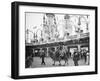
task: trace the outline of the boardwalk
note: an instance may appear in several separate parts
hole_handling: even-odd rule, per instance
[[[41,58],[39,57],[35,57],[32,59],[34,59],[31,67],[30,68],[43,67],[58,67],[59,65],[59,63],[58,62],[54,63],[57,64],[55,66],[51,65],[53,64],[53,60],[49,57],[45,57],[45,61],[46,65],[41,65]],[[65,66],[74,66],[74,63],[72,59],[70,59],[72,58],[68,59],[68,65],[67,62]],[[84,58],[83,60],[79,60],[78,62],[79,66],[84,65],[88,65],[86,64],[85,63]],[[64,61],[62,59],[61,63],[62,67],[64,65]]]

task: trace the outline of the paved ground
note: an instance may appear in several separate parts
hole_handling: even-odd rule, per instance
[[[34,57],[33,60],[34,60],[32,64],[31,68],[42,67],[58,67],[59,66],[59,62],[56,61],[55,66],[53,66],[54,61],[49,57],[46,57],[45,60],[46,65],[41,65],[41,58],[39,57]],[[72,58],[68,59],[68,65],[66,62],[65,66],[74,66],[74,63],[72,59],[70,59]],[[79,66],[82,65],[88,65],[86,64],[85,64],[84,60],[79,60],[78,62]],[[63,66],[65,62],[62,60],[61,63],[62,67]]]

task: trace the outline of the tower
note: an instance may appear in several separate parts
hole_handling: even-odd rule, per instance
[[[51,13],[46,13],[43,18],[43,28],[46,35],[46,38],[48,38],[48,40],[51,40],[55,38],[55,34],[57,30],[56,21],[55,14]]]

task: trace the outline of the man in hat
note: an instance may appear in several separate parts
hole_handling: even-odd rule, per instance
[[[44,62],[45,56],[44,50],[41,49],[40,51],[40,55],[42,59],[41,65],[45,65],[45,60]]]

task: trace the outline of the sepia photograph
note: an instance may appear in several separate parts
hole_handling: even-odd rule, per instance
[[[41,13],[29,12],[25,12],[25,68],[30,68],[47,67],[58,67],[62,66],[66,67],[70,66],[88,66],[90,62],[90,46],[89,44],[90,38],[89,34],[90,35],[89,29],[90,27],[89,22],[90,24],[90,15],[86,14],[69,14],[51,13],[45,13],[39,12]]]

